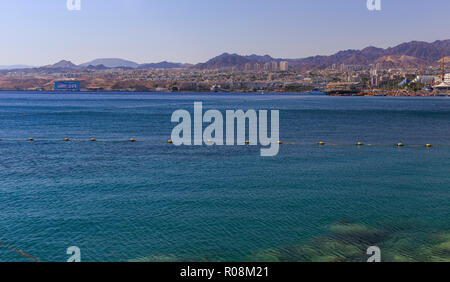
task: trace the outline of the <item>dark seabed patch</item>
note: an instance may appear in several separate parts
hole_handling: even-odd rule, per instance
[[[328,227],[330,232],[326,235],[319,236],[303,244],[261,250],[253,253],[248,257],[248,261],[267,262],[364,262],[368,260],[367,249],[371,246],[376,246],[381,249],[382,261],[387,262],[413,262],[417,261],[438,262],[450,262],[450,233],[444,233],[437,235],[429,236],[425,242],[419,241],[415,241],[413,234],[401,231],[390,232],[378,229],[361,224],[345,222],[339,222]]]

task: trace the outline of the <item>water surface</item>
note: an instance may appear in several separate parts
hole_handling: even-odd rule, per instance
[[[66,249],[71,246],[81,247],[83,261],[365,261],[367,247],[377,245],[382,249],[384,261],[450,261],[450,98],[340,97],[315,97],[298,95],[93,93],[68,94],[0,92],[0,241],[27,252],[43,261],[67,261]],[[186,109],[192,112],[194,101],[202,101],[205,110],[212,109],[280,109],[280,139],[297,145],[282,145],[278,157],[261,158],[257,147],[240,146],[208,147],[176,147],[167,143],[174,125],[169,122],[175,109]],[[0,246],[0,261],[27,261],[5,248]],[[353,144],[359,141],[378,146],[317,146],[318,142]],[[398,142],[422,146],[397,148]],[[110,142],[89,142],[90,137]],[[37,142],[24,141],[32,136]],[[67,136],[73,142],[61,142]],[[125,142],[134,137],[138,142]],[[437,146],[425,148],[428,143]]]

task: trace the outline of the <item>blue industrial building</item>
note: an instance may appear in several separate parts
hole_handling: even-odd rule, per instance
[[[54,86],[54,90],[57,91],[80,91],[81,87],[81,83],[78,81],[56,81]]]

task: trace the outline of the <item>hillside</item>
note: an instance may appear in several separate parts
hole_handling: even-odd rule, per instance
[[[371,46],[360,50],[347,50],[341,51],[329,56],[316,56],[300,59],[284,59],[290,62],[290,67],[297,70],[324,69],[334,65],[338,66],[342,64],[351,65],[366,65],[379,63],[386,67],[418,68],[433,65],[437,65],[443,54],[450,54],[450,40],[444,40],[431,43],[416,41],[405,43],[392,47],[384,49]],[[267,55],[263,56],[253,55],[247,56],[225,53],[202,64],[195,65],[194,68],[199,69],[243,69],[246,64],[263,64],[269,62],[279,62],[283,59],[276,59]]]

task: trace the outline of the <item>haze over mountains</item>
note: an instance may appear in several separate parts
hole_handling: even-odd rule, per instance
[[[34,68],[33,66],[23,65],[11,65],[9,66],[0,66],[0,70],[4,70],[17,69],[25,69]]]
[[[157,63],[139,64],[135,62],[118,58],[104,58],[100,59],[96,59],[92,61],[78,65],[76,65],[69,61],[63,60],[55,64],[42,67],[42,68],[57,69],[83,69],[83,68],[95,70],[107,69],[116,68],[141,69],[164,69],[183,68],[187,68],[193,66],[188,64],[165,62],[167,61]]]
[[[273,58],[268,55],[263,56],[255,55],[244,56],[236,54],[225,53],[209,60],[207,62],[194,65],[179,63],[167,62],[140,64],[132,61],[116,58],[108,58],[98,59],[78,65],[76,65],[69,61],[64,60],[52,65],[45,66],[40,68],[70,70],[71,69],[81,69],[86,68],[96,70],[112,68],[153,69],[187,69],[189,68],[201,70],[224,70],[235,69],[240,70],[244,69],[247,64],[253,65],[258,64],[262,65],[269,62],[273,62],[288,61],[291,69],[298,70],[311,70],[326,69],[333,65],[337,66],[342,64],[351,65],[361,65],[380,64],[385,68],[418,68],[438,65],[441,59],[443,54],[450,55],[450,40],[439,40],[431,43],[416,41],[405,43],[392,47],[384,49],[371,46],[360,50],[349,50],[341,51],[329,56],[316,56],[299,59],[291,59]],[[1,67],[0,65],[0,69],[13,69],[32,68],[27,66],[11,66]]]
[[[94,66],[98,66],[102,65],[108,68],[116,68],[121,67],[132,68],[136,68],[140,65],[134,62],[122,59],[114,58],[105,58],[103,59],[95,59],[95,60],[79,65],[82,67]]]

